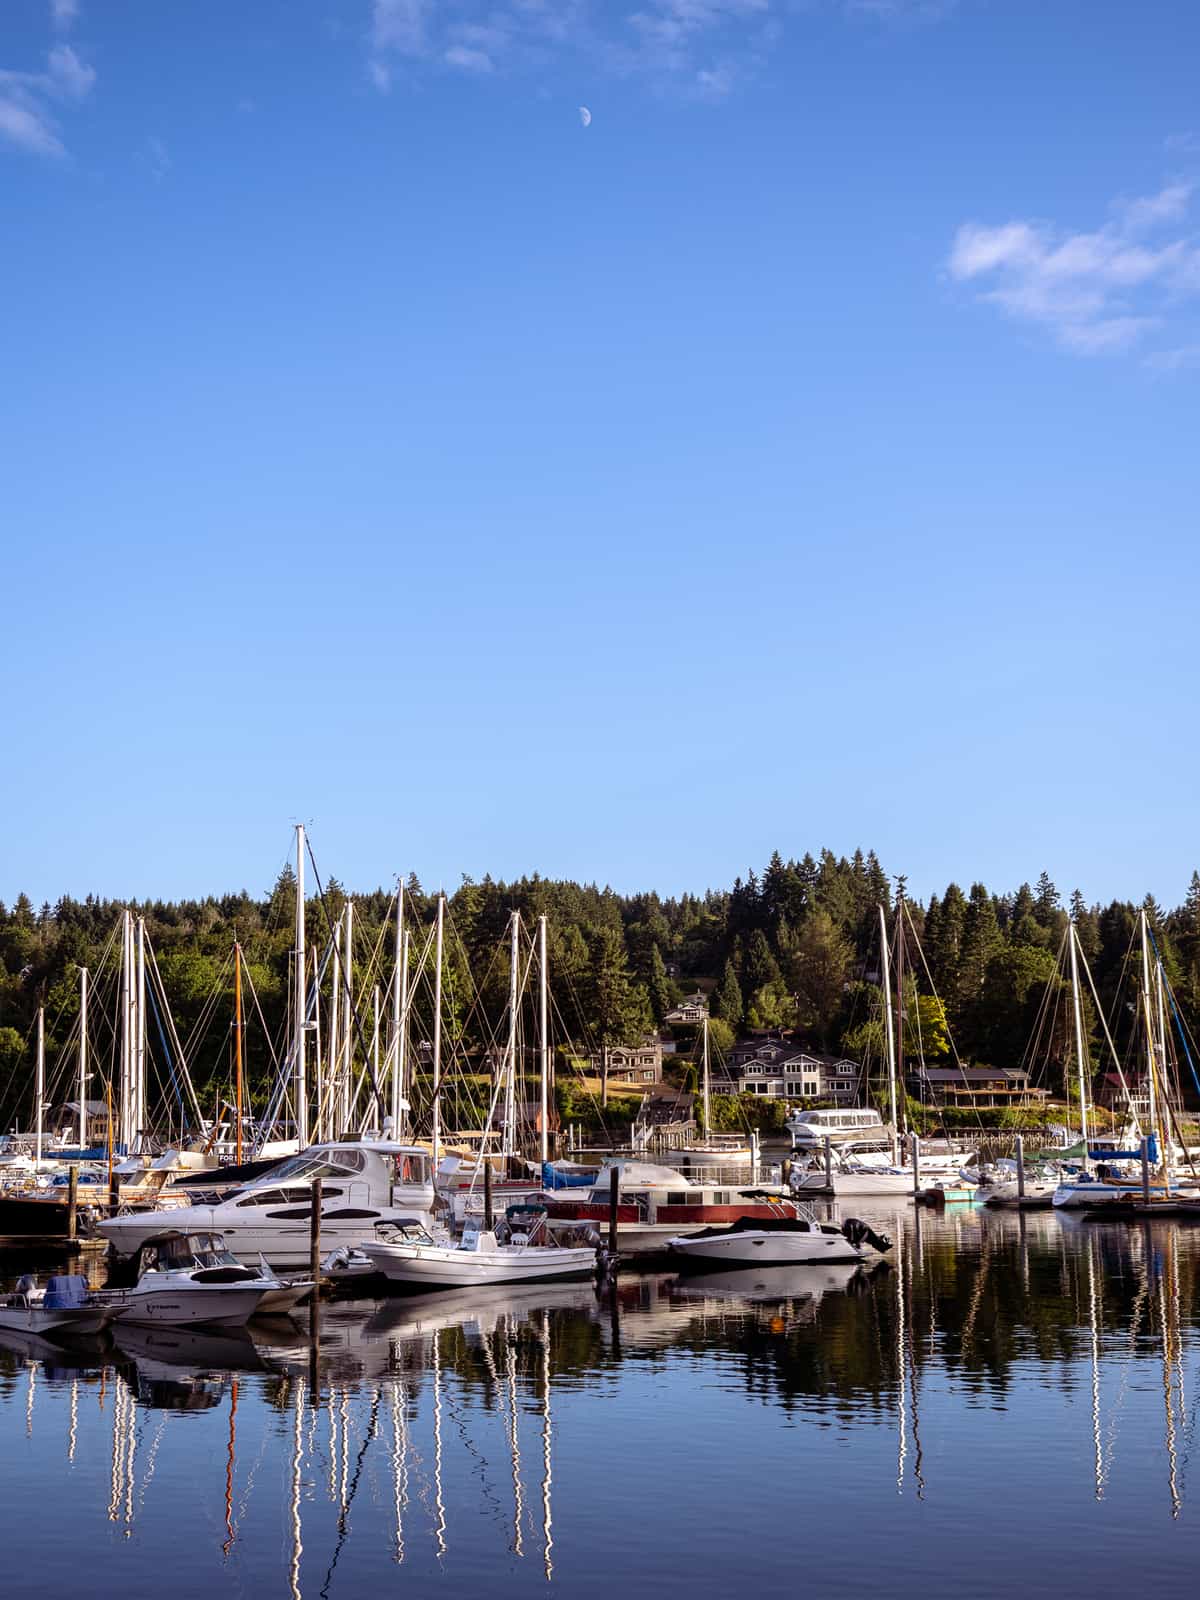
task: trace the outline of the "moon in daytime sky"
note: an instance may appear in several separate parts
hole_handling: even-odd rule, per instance
[[[584,128],[588,127],[591,123],[592,119],[592,114],[587,106],[579,106],[579,115],[581,123]]]

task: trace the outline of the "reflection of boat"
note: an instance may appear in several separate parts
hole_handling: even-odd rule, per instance
[[[0,1349],[19,1355],[28,1361],[42,1361],[55,1373],[90,1371],[101,1366],[107,1345],[96,1334],[78,1334],[69,1329],[59,1333],[53,1338],[13,1328],[0,1328]]]
[[[670,1286],[671,1298],[700,1299],[711,1298],[737,1300],[758,1304],[800,1299],[818,1301],[825,1293],[845,1291],[860,1272],[860,1264],[856,1262],[829,1265],[769,1266],[757,1271],[738,1270],[725,1272],[690,1273]]]
[[[481,1228],[470,1219],[458,1245],[437,1243],[415,1220],[403,1225],[383,1225],[374,1240],[363,1244],[362,1253],[389,1281],[418,1286],[454,1288],[591,1277],[597,1265],[595,1247],[567,1247],[545,1242],[545,1214],[542,1208],[510,1207],[510,1226],[503,1243],[496,1232]],[[528,1213],[534,1213],[528,1233],[518,1230]]]
[[[148,1379],[169,1379],[177,1381],[183,1376],[210,1378],[215,1374],[270,1370],[270,1364],[249,1334],[240,1329],[214,1329],[147,1326],[121,1322],[114,1326],[113,1339],[119,1350],[137,1363],[140,1375]]]

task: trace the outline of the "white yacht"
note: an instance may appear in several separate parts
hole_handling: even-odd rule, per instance
[[[840,1107],[794,1111],[787,1119],[785,1125],[792,1138],[794,1151],[810,1152],[822,1150],[827,1139],[837,1144],[852,1140],[858,1141],[890,1138],[890,1130],[877,1110],[869,1107]]]
[[[98,1226],[120,1257],[129,1257],[165,1227],[185,1232],[219,1232],[236,1258],[257,1261],[260,1256],[277,1268],[305,1267],[310,1259],[311,1188],[316,1177],[322,1179],[321,1234],[322,1250],[350,1249],[373,1236],[377,1222],[409,1220],[416,1214],[427,1221],[435,1200],[429,1154],[419,1147],[378,1140],[320,1143],[278,1165],[260,1178],[211,1205],[191,1205],[164,1211],[134,1212],[102,1221]]]

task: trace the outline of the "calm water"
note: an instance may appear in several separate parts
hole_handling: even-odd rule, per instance
[[[68,1349],[0,1347],[4,1595],[53,1599],[87,1593],[307,1597],[407,1594],[525,1596],[546,1586],[570,1596],[713,1595],[778,1589],[847,1596],[930,1592],[1110,1595],[1129,1586],[1190,1584],[1200,1552],[1200,1482],[1193,1482],[1200,1381],[1197,1304],[1200,1233],[1161,1223],[1132,1228],[968,1211],[942,1219],[898,1214],[893,1262],[868,1276],[830,1267],[699,1278],[626,1277],[614,1301],[578,1285],[327,1308],[315,1364],[304,1325],[256,1325],[246,1337],[125,1331],[113,1341]]]

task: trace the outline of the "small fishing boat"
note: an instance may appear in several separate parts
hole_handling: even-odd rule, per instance
[[[823,1222],[805,1207],[794,1207],[796,1215],[788,1215],[782,1207],[775,1207],[775,1215],[764,1218],[739,1218],[731,1224],[669,1239],[666,1248],[681,1263],[705,1268],[861,1263],[867,1258],[862,1244],[868,1243],[881,1252],[891,1248],[891,1240],[875,1233],[867,1224],[853,1218],[840,1225]]]
[[[503,1225],[493,1232],[469,1218],[459,1243],[436,1242],[418,1220],[379,1226],[375,1239],[360,1246],[362,1255],[390,1281],[429,1289],[561,1280],[590,1277],[597,1269],[597,1246],[564,1246],[549,1241],[543,1207],[515,1206],[509,1208]]]
[[[240,1326],[254,1316],[272,1287],[280,1288],[278,1280],[264,1279],[258,1268],[244,1266],[232,1255],[220,1233],[172,1231],[148,1239],[141,1245],[138,1278],[133,1288],[103,1291],[97,1298],[121,1322],[183,1326],[194,1324]]]
[[[45,1287],[39,1286],[35,1278],[28,1276],[21,1278],[14,1293],[0,1296],[0,1328],[21,1333],[42,1335],[59,1332],[90,1333],[99,1331],[113,1315],[104,1303],[91,1294],[83,1276],[59,1275],[50,1277]]]

